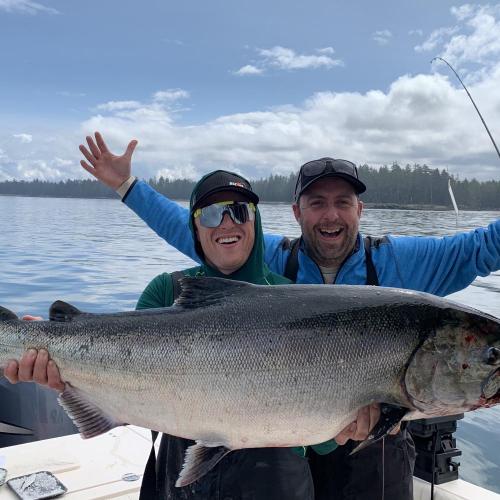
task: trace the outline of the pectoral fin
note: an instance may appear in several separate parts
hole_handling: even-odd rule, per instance
[[[127,425],[123,422],[121,422],[106,413],[93,403],[85,398],[77,389],[66,383],[65,389],[58,397],[59,402],[78,429],[82,437],[86,439],[100,435],[118,426]]]
[[[390,404],[382,403],[380,406],[380,418],[365,441],[362,441],[357,447],[352,450],[351,455],[378,441],[392,431],[399,423],[405,415],[409,412],[408,408],[398,406]]]
[[[183,466],[175,485],[177,487],[181,487],[186,486],[198,480],[211,470],[222,458],[232,451],[224,446],[209,447],[198,441],[187,449]]]

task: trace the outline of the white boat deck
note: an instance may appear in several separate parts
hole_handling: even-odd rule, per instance
[[[151,448],[151,436],[150,431],[137,427],[119,427],[101,436],[84,441],[78,434],[29,443],[10,447],[0,448],[0,456],[4,456],[5,466],[8,472],[7,479],[40,471],[51,471],[69,490],[63,497],[73,500],[107,499],[114,498],[134,500],[138,498],[143,471]],[[18,498],[6,484],[0,487],[0,500],[9,500]],[[126,474],[134,474],[138,476],[138,480],[130,482],[122,479]]]
[[[97,438],[83,440],[78,434],[3,448],[0,448],[0,458],[8,472],[7,479],[40,471],[51,471],[69,490],[63,497],[73,500],[116,499],[138,500],[143,471],[151,448],[150,431],[133,426],[117,428]],[[435,486],[434,500],[500,500],[500,495],[463,481],[459,480]],[[430,484],[415,477],[414,484],[414,500],[430,500]],[[0,500],[13,500],[17,498],[6,484],[0,487]],[[122,479],[128,474],[137,475],[137,480],[132,482]]]

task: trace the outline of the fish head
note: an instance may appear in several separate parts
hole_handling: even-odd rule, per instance
[[[436,322],[436,327],[421,343],[409,360],[404,379],[404,390],[411,404],[416,410],[429,416],[442,416],[455,414],[500,404],[500,320],[494,317],[469,308],[458,306],[442,309]]]

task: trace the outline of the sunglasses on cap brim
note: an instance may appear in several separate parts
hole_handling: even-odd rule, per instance
[[[201,225],[208,228],[213,228],[217,227],[221,224],[225,214],[227,213],[235,224],[242,224],[255,219],[255,213],[256,209],[254,204],[250,202],[245,202],[226,201],[222,202],[218,202],[195,210],[192,217],[199,219]]]
[[[312,161],[303,165],[301,169],[301,174],[308,177],[317,176],[326,173],[344,173],[352,176],[358,179],[358,173],[356,165],[348,160],[336,159],[335,160],[319,161]]]

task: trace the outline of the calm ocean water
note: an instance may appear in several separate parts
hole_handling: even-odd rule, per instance
[[[8,197],[0,197],[1,230],[0,239],[0,304],[19,314],[33,314],[47,317],[48,308],[55,299],[62,299],[88,312],[109,312],[133,309],[141,292],[153,277],[162,272],[178,270],[194,264],[191,260],[181,255],[159,238],[140,220],[118,200],[96,200]],[[462,452],[460,474],[463,479],[500,492],[500,408],[468,414],[459,424],[458,445]],[[460,214],[457,225],[454,213],[398,210],[365,210],[362,221],[362,232],[374,235],[391,234],[431,235],[442,236],[483,226],[500,217],[500,212],[465,212]],[[480,278],[465,290],[455,294],[451,298],[500,317],[500,271],[485,278]],[[288,204],[263,204],[261,210],[265,231],[292,236],[299,235],[299,230]],[[53,404],[52,394],[24,384],[24,390],[34,395],[33,404],[42,401],[45,406]],[[45,431],[49,434],[65,419],[61,412],[53,410]],[[0,389],[8,383],[2,380]]]

